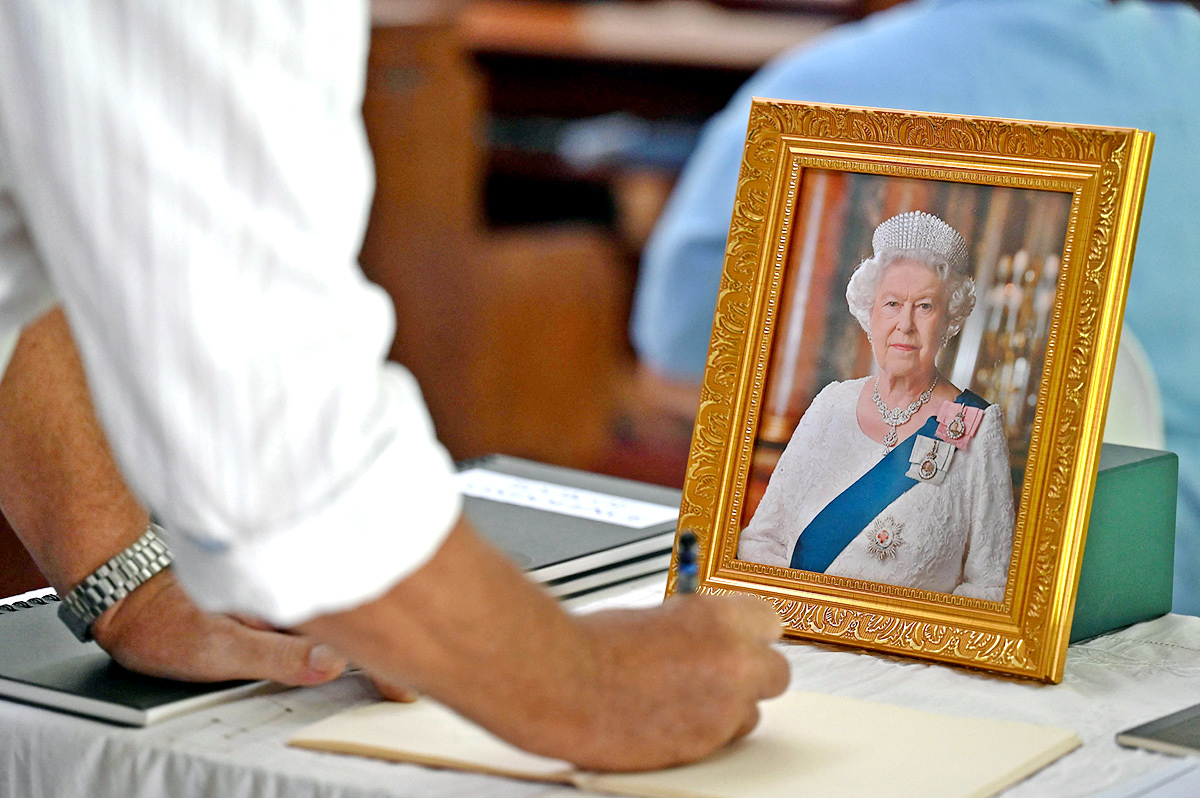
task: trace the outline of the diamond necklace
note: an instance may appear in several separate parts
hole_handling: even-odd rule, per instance
[[[930,400],[933,391],[938,381],[937,374],[927,390],[926,390],[905,408],[890,409],[882,400],[879,391],[879,376],[875,381],[872,398],[884,423],[890,427],[883,442],[885,455],[891,452],[898,442],[897,428],[905,423],[924,405]]]

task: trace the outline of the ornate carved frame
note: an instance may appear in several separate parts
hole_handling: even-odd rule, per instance
[[[683,493],[679,529],[694,531],[701,543],[700,590],[707,593],[750,592],[772,601],[784,618],[787,636],[847,644],[1055,682],[1061,680],[1101,438],[1153,136],[1137,130],[1059,125],[762,100],[753,101],[698,415]],[[1073,200],[1014,540],[1013,564],[1004,600],[998,603],[736,561],[738,526],[756,432],[784,266],[792,239],[792,217],[806,168],[856,172],[1070,192]]]

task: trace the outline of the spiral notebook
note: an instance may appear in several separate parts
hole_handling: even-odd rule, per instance
[[[622,774],[584,772],[562,761],[529,754],[511,746],[431,700],[421,699],[413,704],[376,703],[348,710],[299,731],[288,743],[297,747],[508,776],[522,779],[572,784],[587,790],[648,798],[764,798],[890,796],[894,798],[987,798],[998,793],[1081,745],[1078,736],[1069,730],[1009,721],[958,717],[819,693],[793,691],[761,704],[762,719],[756,731],[698,763],[653,772]]]
[[[236,681],[215,683],[180,682],[137,674],[118,665],[94,642],[80,643],[56,616],[58,595],[47,589],[0,601],[0,696],[130,726],[145,726],[187,712],[273,688],[272,683]]]

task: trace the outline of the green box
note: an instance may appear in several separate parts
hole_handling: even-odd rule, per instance
[[[1109,444],[1103,444],[1086,539],[1070,640],[1075,642],[1165,614],[1171,611],[1178,474],[1178,457],[1173,453]]]

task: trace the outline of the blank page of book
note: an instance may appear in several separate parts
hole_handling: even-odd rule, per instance
[[[586,785],[607,792],[657,798],[794,798],[803,794],[831,798],[858,796],[981,798],[994,795],[1081,745],[1073,731],[1016,722],[950,716],[819,693],[791,692],[761,705],[763,719],[751,735],[697,764],[644,774],[608,774]]]
[[[1072,731],[1015,722],[956,717],[817,693],[791,692],[762,704],[762,722],[751,735],[696,764],[641,774],[601,774],[572,771],[566,763],[522,753],[428,699],[413,705],[378,704],[343,712],[300,731],[289,743],[303,747],[545,780],[570,781],[586,789],[649,798],[793,798],[798,795],[865,796],[984,798],[997,793],[1077,747],[1081,742]]]
[[[569,763],[528,753],[507,743],[430,699],[422,698],[413,703],[381,702],[358,707],[329,717],[301,730],[287,741],[292,746],[449,768],[499,774],[524,779],[572,783],[575,772]]]

